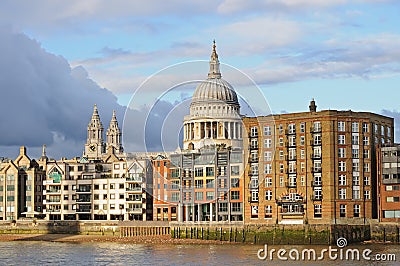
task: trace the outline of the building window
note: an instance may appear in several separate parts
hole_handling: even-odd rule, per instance
[[[338,131],[340,132],[344,132],[345,130],[345,122],[343,121],[338,121]]]
[[[367,133],[369,130],[368,131],[369,127],[368,123],[363,123],[362,127],[362,131],[363,133]]]
[[[258,218],[258,206],[251,206],[251,218]]]
[[[282,164],[280,164],[280,173],[284,173],[284,165]]]
[[[338,148],[338,157],[341,158],[345,158],[346,156],[346,149],[344,148]]]
[[[370,170],[369,163],[364,163],[363,166],[364,172],[369,172]]]
[[[272,200],[272,191],[270,190],[266,190],[265,193],[265,200]]]
[[[251,167],[251,171],[253,176],[257,176],[258,174],[258,164],[252,164]]]
[[[340,204],[340,217],[346,217],[346,205],[342,204]]]
[[[239,166],[231,166],[231,175],[239,175],[240,170]]]
[[[264,136],[271,136],[272,135],[271,128],[270,126],[264,126]]]
[[[369,190],[365,190],[364,193],[364,199],[369,200],[370,198],[370,191]]]
[[[264,139],[264,148],[271,148],[272,146],[272,139]]]
[[[359,157],[359,149],[352,149],[352,158],[354,159],[358,159]]]
[[[305,159],[305,151],[306,150],[302,149],[300,151],[300,159]]]
[[[234,188],[239,188],[239,178],[232,178],[231,181],[231,187]]]
[[[370,180],[368,176],[364,176],[364,186],[369,186],[370,184]]]
[[[353,176],[353,186],[359,186],[360,184],[360,180],[359,176]]]
[[[305,176],[300,176],[300,178],[301,186],[305,186]]]
[[[291,134],[295,134],[296,132],[296,125],[292,123],[293,124],[289,124],[288,127],[288,133]]]
[[[314,145],[321,145],[321,135],[314,135]]]
[[[339,199],[346,199],[346,189],[345,188],[341,188],[340,190],[339,188]]]
[[[279,134],[283,134],[283,126],[281,123],[278,127],[278,130]]]
[[[338,144],[341,145],[345,145],[345,135],[338,135]]]
[[[265,180],[265,187],[272,187],[272,178],[270,177],[266,177]]]
[[[346,175],[339,175],[339,186],[345,186],[346,184]]]
[[[280,175],[279,182],[280,187],[283,187],[284,185],[284,178],[285,177],[281,176]]]
[[[353,122],[352,125],[352,132],[359,132],[359,123],[357,122]]]
[[[314,218],[321,218],[322,216],[322,206],[321,204],[317,204],[315,205],[314,206]]]
[[[305,133],[305,124],[306,123],[302,122],[300,124],[300,133]]]
[[[203,180],[195,180],[195,188],[203,188]]]
[[[284,143],[283,138],[279,138],[279,146],[282,147],[284,146]]]
[[[265,167],[265,174],[271,174],[272,172],[272,165],[270,164],[266,164]]]
[[[363,144],[364,146],[368,146],[369,144],[369,137],[367,136],[363,136]]]
[[[257,137],[258,135],[258,128],[256,127],[251,127],[251,137]]]
[[[344,172],[346,171],[346,162],[342,161],[339,161],[339,171]]]
[[[214,167],[206,167],[206,175],[207,177],[214,176]]]
[[[252,190],[251,193],[251,200],[254,202],[258,201],[258,191],[256,190]]]
[[[353,195],[352,195],[354,200],[356,200],[360,199],[360,192],[359,188],[353,188]]]
[[[265,218],[267,219],[271,219],[272,217],[272,206],[270,205],[266,205],[265,208]]]
[[[258,149],[258,139],[251,139],[251,148],[254,149]]]
[[[354,217],[359,217],[360,215],[360,205],[356,204],[354,206]]]
[[[303,146],[305,145],[305,136],[300,136],[300,145]]]
[[[352,171],[355,172],[359,172],[359,162],[357,161],[355,162],[354,160],[352,163]]]
[[[368,159],[369,157],[369,151],[370,150],[366,149],[364,150],[363,151],[363,158]]]
[[[359,136],[357,135],[352,135],[352,145],[359,145]]]
[[[267,161],[272,161],[272,152],[270,151],[268,151],[264,153],[264,160]]]
[[[279,160],[283,160],[284,158],[284,152],[285,151],[281,150],[279,152]]]
[[[204,197],[203,192],[196,192],[195,195],[197,201],[203,201]]]
[[[240,198],[240,191],[231,191],[231,200],[239,200]]]
[[[195,177],[202,177],[203,175],[203,168],[201,167],[197,168],[195,168]]]
[[[214,188],[214,180],[212,179],[206,179],[206,188]]]
[[[209,200],[214,200],[214,192],[206,192],[206,199]]]

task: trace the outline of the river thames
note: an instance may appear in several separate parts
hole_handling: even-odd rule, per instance
[[[273,249],[282,249],[286,250],[285,256],[288,257],[290,250],[295,249],[300,252],[300,261],[294,261],[289,258],[285,261],[279,260],[275,253],[272,261],[268,259],[262,260],[258,259],[257,252],[261,249],[266,249],[261,245],[214,245],[210,244],[188,245],[173,244],[168,245],[156,244],[149,245],[118,243],[72,243],[37,241],[12,241],[8,242],[0,242],[0,265],[7,265],[130,265],[317,265],[321,263],[325,265],[399,265],[400,259],[400,245],[358,245],[346,247],[360,250],[360,254],[364,249],[370,249],[373,254],[394,254],[396,261],[379,262],[371,260],[364,260],[361,256],[360,260],[346,260],[339,257],[335,260],[330,259],[326,252],[322,262],[313,260],[301,260],[301,251],[305,249],[315,249],[319,257],[321,250],[329,247],[325,246],[268,246],[268,253]],[[292,251],[291,255],[296,254]]]

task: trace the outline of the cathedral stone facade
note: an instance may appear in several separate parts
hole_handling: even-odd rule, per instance
[[[106,141],[104,144],[104,128],[100,119],[98,112],[97,106],[95,104],[92,116],[87,128],[87,140],[85,146],[83,157],[92,160],[99,160],[104,159],[107,155],[111,154],[122,155],[123,151],[121,140],[122,134],[118,124],[115,111],[113,111],[112,118],[106,133]]]
[[[192,97],[192,102],[190,106],[190,114],[184,118],[184,133],[183,148],[191,150],[200,148],[205,146],[222,145],[233,148],[242,146],[242,122],[240,114],[240,107],[237,95],[232,86],[226,81],[222,77],[220,70],[220,65],[214,41],[209,68],[208,78],[198,85]]]

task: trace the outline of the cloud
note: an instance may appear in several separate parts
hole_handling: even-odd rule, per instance
[[[397,47],[400,45],[400,35],[392,34],[377,34],[351,40],[339,39],[335,39],[329,40],[324,44],[317,46],[311,45],[290,54],[278,56],[269,59],[262,64],[250,69],[244,71],[250,74],[258,84],[266,84],[286,82],[292,82],[310,79],[327,78],[354,78],[372,79],[391,74],[400,74],[400,52]]]
[[[81,143],[86,137],[86,128],[92,113],[93,104],[98,104],[103,119],[104,127],[109,126],[107,122],[111,117],[113,108],[122,118],[125,108],[117,104],[117,98],[108,90],[100,87],[92,80],[88,78],[88,74],[83,67],[75,67],[73,70],[65,59],[47,52],[42,48],[38,42],[21,33],[16,33],[4,28],[0,30],[1,41],[0,46],[0,84],[2,99],[0,110],[3,118],[0,133],[0,147],[25,145],[31,147],[39,147],[43,144],[47,144],[49,148],[59,155],[61,146],[53,146],[64,142],[73,143]],[[80,155],[84,146],[75,146],[74,152],[65,152],[63,156],[73,156]]]

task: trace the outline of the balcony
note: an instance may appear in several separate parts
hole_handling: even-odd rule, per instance
[[[77,201],[75,202],[86,203],[90,203],[91,201],[91,199],[89,198],[80,198],[75,200]]]
[[[61,203],[61,199],[49,199],[45,201],[47,202],[45,203]]]
[[[127,181],[142,183],[143,182],[143,178],[141,177],[127,177],[126,180]]]
[[[127,186],[126,191],[135,192],[144,192],[144,188],[140,187],[128,187]]]
[[[61,189],[55,189],[49,188],[51,189],[47,189],[46,192],[47,194],[52,193],[61,193]]]
[[[278,198],[276,201],[278,205],[287,204],[299,204],[306,203],[306,200],[304,199],[287,199],[283,198],[285,199]]]
[[[311,181],[311,187],[321,187],[322,185],[322,181]]]
[[[382,183],[385,184],[400,184],[400,178],[393,178],[389,179],[382,179]]]
[[[133,202],[140,202],[144,203],[146,199],[144,198],[140,198],[142,197],[138,198],[126,198],[126,201]]]
[[[79,193],[91,193],[91,188],[84,187],[80,187],[76,189],[76,192]]]
[[[126,212],[131,213],[143,213],[143,208],[126,208]]]
[[[77,208],[76,211],[78,213],[90,213],[91,212],[91,208]]]
[[[322,197],[323,199],[322,195],[310,195],[310,199],[313,201],[322,201]]]

